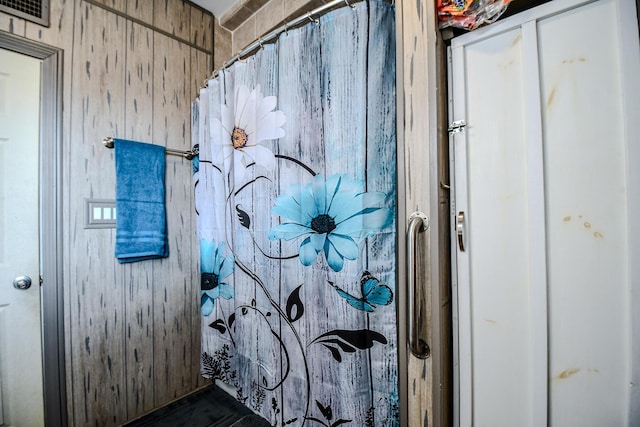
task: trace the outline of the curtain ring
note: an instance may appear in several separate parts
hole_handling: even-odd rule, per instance
[[[316,23],[314,24],[319,24],[319,20],[314,18],[313,17],[311,11],[309,11],[308,13],[307,11],[307,16],[310,21]]]
[[[348,0],[344,0],[345,4],[351,8],[353,10],[355,10],[355,5],[350,4]]]
[[[260,49],[263,49],[264,45],[263,47],[263,42],[261,36],[260,38],[259,36],[257,41],[259,45]]]
[[[288,24],[285,20],[284,23],[284,31],[286,35],[287,37],[288,35]]]

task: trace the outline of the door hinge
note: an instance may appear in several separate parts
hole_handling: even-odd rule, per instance
[[[463,132],[467,124],[464,120],[459,120],[451,123],[448,128],[448,132],[449,134],[453,134]]]
[[[42,286],[44,279],[43,281],[43,277],[41,274],[39,277],[39,282],[40,286]]]

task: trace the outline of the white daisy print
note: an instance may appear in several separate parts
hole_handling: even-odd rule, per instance
[[[224,169],[228,172],[232,167],[234,171],[234,177],[236,185],[244,180],[247,167],[252,164],[260,165],[270,171],[275,168],[275,157],[272,151],[259,142],[281,138],[285,133],[282,127],[286,120],[285,114],[280,110],[273,111],[277,104],[277,97],[273,96],[264,97],[258,84],[252,92],[247,86],[241,85],[236,90],[233,102],[233,110],[224,103],[221,107],[221,119],[214,118],[212,122],[214,129],[213,135],[221,135],[223,139],[222,144],[224,159]]]

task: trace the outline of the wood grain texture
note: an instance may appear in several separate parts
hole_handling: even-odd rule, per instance
[[[49,9],[50,13],[50,26],[46,27],[33,23],[27,21],[25,36],[32,40],[37,40],[50,45],[64,48],[66,52],[71,52],[73,31],[68,30],[73,28],[74,10],[75,0],[59,0],[55,1],[51,1]],[[65,73],[65,77],[70,76],[71,73]],[[67,55],[69,58],[63,58],[69,61],[71,55]]]
[[[190,12],[191,8],[185,3],[181,1],[169,0],[153,0],[154,10],[154,25],[158,28],[183,40],[190,40]]]
[[[24,36],[25,32],[26,21],[22,19],[9,15],[3,12],[0,12],[0,30],[13,34],[21,36]]]
[[[195,8],[191,8],[191,13],[190,32],[191,36],[190,41],[194,44],[210,52],[213,52],[213,22],[215,18],[211,15]]]
[[[191,51],[191,62],[190,67],[191,73],[190,75],[191,79],[189,91],[190,95],[190,100],[194,100],[199,94],[199,89],[204,86],[206,81],[210,75],[212,69],[211,66],[211,55],[204,54],[202,52],[192,48]]]
[[[177,156],[169,156],[167,160],[166,179],[167,226],[170,249],[170,259],[153,260],[154,293],[153,297],[154,315],[154,359],[155,403],[159,406],[185,394],[194,389],[191,362],[191,330],[195,317],[194,302],[196,298],[193,276],[194,272],[189,270],[191,266],[191,248],[193,236],[190,229],[192,196],[191,183],[191,168],[189,162]],[[190,48],[157,32],[154,36],[153,121],[154,143],[176,149],[187,150],[190,145]],[[174,76],[184,76],[188,78],[178,79]]]
[[[116,10],[120,12],[126,12],[127,6],[127,0],[94,0],[105,5],[106,6]]]
[[[191,204],[189,210],[189,219],[190,223],[189,227],[191,247],[190,270],[193,274],[192,279],[192,289],[193,293],[192,300],[193,304],[192,315],[194,316],[192,320],[193,324],[191,331],[191,362],[193,379],[193,383],[196,387],[200,387],[209,384],[210,380],[204,378],[200,373],[199,369],[201,357],[201,333],[200,302],[199,297],[200,279],[199,274],[200,270],[199,263],[199,242],[195,234],[196,226],[195,203],[192,186],[188,189],[191,197]],[[190,94],[189,99],[194,101],[199,94],[200,87],[204,86],[205,82],[211,71],[211,55],[207,55],[198,50],[191,48],[191,73]],[[198,139],[194,137],[189,140],[190,144]],[[194,129],[189,129],[192,134]]]
[[[433,220],[439,217],[439,203],[433,203],[432,188],[439,183],[431,175],[438,168],[436,153],[431,147],[431,141],[437,137],[436,107],[435,98],[436,88],[435,81],[435,42],[436,22],[434,14],[435,2],[431,0],[421,0],[416,2],[400,2],[398,8],[402,22],[400,46],[401,50],[403,97],[398,99],[404,116],[402,135],[404,150],[405,211],[407,216],[416,211],[424,212]],[[408,373],[407,384],[408,404],[406,421],[410,427],[439,425],[439,415],[434,405],[434,395],[438,389],[434,386],[440,378],[436,371],[441,357],[433,352],[431,357],[423,360],[408,355]],[[432,260],[437,256],[438,226],[426,233],[422,233],[417,259],[424,261],[418,268],[418,283],[430,284],[421,290],[425,312],[426,325],[435,325],[439,323],[438,309],[433,307],[439,307],[439,287],[438,267]],[[432,351],[439,348],[437,326],[430,326],[427,333]]]
[[[69,397],[73,402],[73,417],[76,425],[96,424],[100,425],[117,424],[126,420],[125,387],[123,302],[124,294],[113,259],[114,229],[85,230],[83,226],[83,197],[114,198],[114,180],[113,153],[101,147],[99,135],[119,135],[123,128],[124,112],[121,101],[124,97],[125,20],[101,9],[80,2],[76,3],[80,19],[76,20],[74,44],[75,59],[73,66],[72,136],[69,193],[78,195],[70,200],[71,219],[69,232],[72,237],[69,242],[70,258],[74,259],[68,276],[71,301],[66,301],[70,310],[71,345],[68,354],[74,356],[71,373],[73,379]]]
[[[155,4],[148,0],[128,0],[126,6],[126,11],[127,15],[140,20],[150,25],[153,25],[154,13],[154,8]]]
[[[128,419],[140,416],[154,408],[154,354],[153,339],[154,331],[153,302],[154,286],[151,266],[147,263],[132,263],[121,266],[121,281],[126,290],[124,301],[125,306],[124,319],[126,326],[125,350],[126,376],[127,408]],[[127,26],[125,92],[124,107],[126,112],[124,121],[125,125],[125,138],[145,142],[153,142],[153,110],[149,104],[154,94],[153,85],[154,70],[153,65],[154,46],[153,41],[153,31],[143,26],[128,21]]]
[[[123,423],[155,408],[163,402],[184,395],[204,383],[199,374],[199,320],[197,306],[197,252],[194,248],[190,164],[178,157],[167,157],[167,192],[170,222],[170,257],[162,261],[119,265],[114,258],[115,230],[84,230],[84,197],[115,198],[114,152],[101,146],[102,137],[111,136],[132,139],[178,148],[189,147],[189,106],[195,90],[210,70],[212,56],[163,36],[156,40],[153,30],[80,0],[51,0],[51,26],[47,28],[0,13],[0,29],[64,49],[63,100],[63,226],[65,230],[64,254],[65,341],[69,426],[109,426]],[[126,1],[131,17],[150,23],[154,9],[148,1]],[[185,41],[189,41],[191,13],[189,5],[184,14]],[[178,59],[179,65],[164,66],[165,58]],[[124,11],[118,2],[104,1],[105,5]],[[157,49],[163,50],[162,61],[152,59]]]
[[[106,6],[116,10],[119,12],[121,12],[125,13],[127,10],[127,4],[128,0],[95,0],[103,4]]]

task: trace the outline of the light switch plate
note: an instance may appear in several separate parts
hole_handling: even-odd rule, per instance
[[[107,199],[85,199],[85,228],[116,228],[116,219],[117,215],[116,208],[116,204],[115,200]]]

